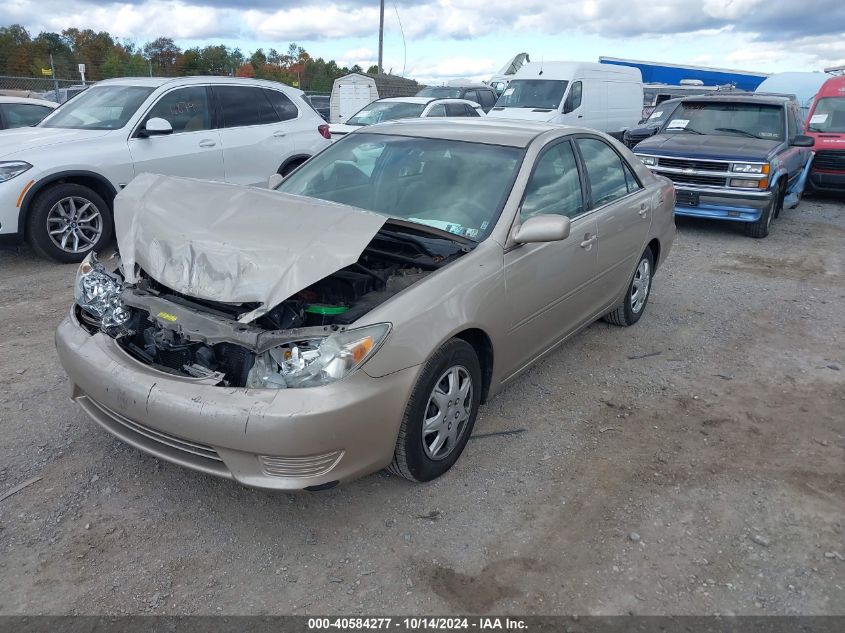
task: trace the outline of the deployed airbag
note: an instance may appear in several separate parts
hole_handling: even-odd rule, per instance
[[[116,236],[127,283],[138,282],[137,264],[148,275],[168,288],[192,297],[229,303],[257,302],[263,305],[239,318],[242,323],[251,321],[299,291],[356,261],[387,219],[383,216],[341,204],[244,186],[151,174],[140,174],[116,197],[114,215]]]

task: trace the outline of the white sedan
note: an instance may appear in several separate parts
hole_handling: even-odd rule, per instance
[[[40,99],[26,98],[10,96],[0,96],[0,130],[23,127],[34,126],[59,106],[57,103]]]
[[[442,117],[480,117],[486,116],[480,104],[469,100],[452,98],[410,97],[396,97],[379,99],[369,104],[347,120],[345,124],[331,124],[330,129],[333,141],[364,126],[394,120],[413,118]]]

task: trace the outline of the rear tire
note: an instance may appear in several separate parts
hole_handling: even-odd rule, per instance
[[[607,322],[614,325],[626,327],[633,325],[640,319],[645,310],[650,294],[654,269],[654,256],[651,248],[646,248],[639,260],[622,302],[613,310],[602,318]]]
[[[82,184],[64,183],[49,186],[38,194],[33,201],[27,220],[26,233],[29,244],[37,255],[64,263],[81,262],[89,252],[98,250],[110,242],[113,235],[113,220],[110,207],[98,193]]]
[[[393,460],[387,468],[389,472],[414,482],[427,482],[439,477],[449,470],[461,455],[472,432],[480,404],[482,381],[480,364],[474,348],[464,340],[453,338],[437,351],[425,365],[410,396],[398,435]]]

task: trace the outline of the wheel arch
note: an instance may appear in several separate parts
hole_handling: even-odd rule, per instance
[[[278,168],[277,173],[281,175],[285,175],[286,170],[297,167],[312,157],[307,154],[297,154],[286,159]]]
[[[453,335],[452,338],[456,338],[464,341],[473,347],[478,357],[482,372],[481,404],[485,403],[491,387],[493,373],[494,353],[492,342],[487,333],[478,328],[469,328]]]
[[[658,266],[661,249],[659,240],[655,237],[647,244],[647,248],[648,248],[652,251],[654,263],[654,268],[656,272]]]
[[[79,170],[70,170],[53,173],[36,182],[26,193],[20,207],[18,222],[18,231],[22,236],[25,232],[27,221],[32,202],[40,192],[52,185],[59,184],[77,184],[85,186],[93,190],[101,196],[109,206],[108,211],[113,212],[113,200],[117,194],[116,188],[103,176],[93,171]]]

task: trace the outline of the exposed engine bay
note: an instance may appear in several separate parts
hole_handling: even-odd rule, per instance
[[[381,304],[472,249],[472,245],[398,222],[388,222],[374,237],[355,263],[339,270],[301,290],[267,311],[256,311],[257,303],[225,303],[194,298],[161,285],[142,270],[136,270],[136,284],[125,284],[120,270],[109,272],[97,260],[83,262],[77,278],[77,318],[91,332],[101,331],[115,339],[131,357],[158,370],[187,377],[204,378],[225,387],[278,388],[315,386],[336,380],[356,369],[380,345],[390,331],[387,323],[349,330],[356,321]],[[245,324],[243,316],[254,311],[261,315]]]

